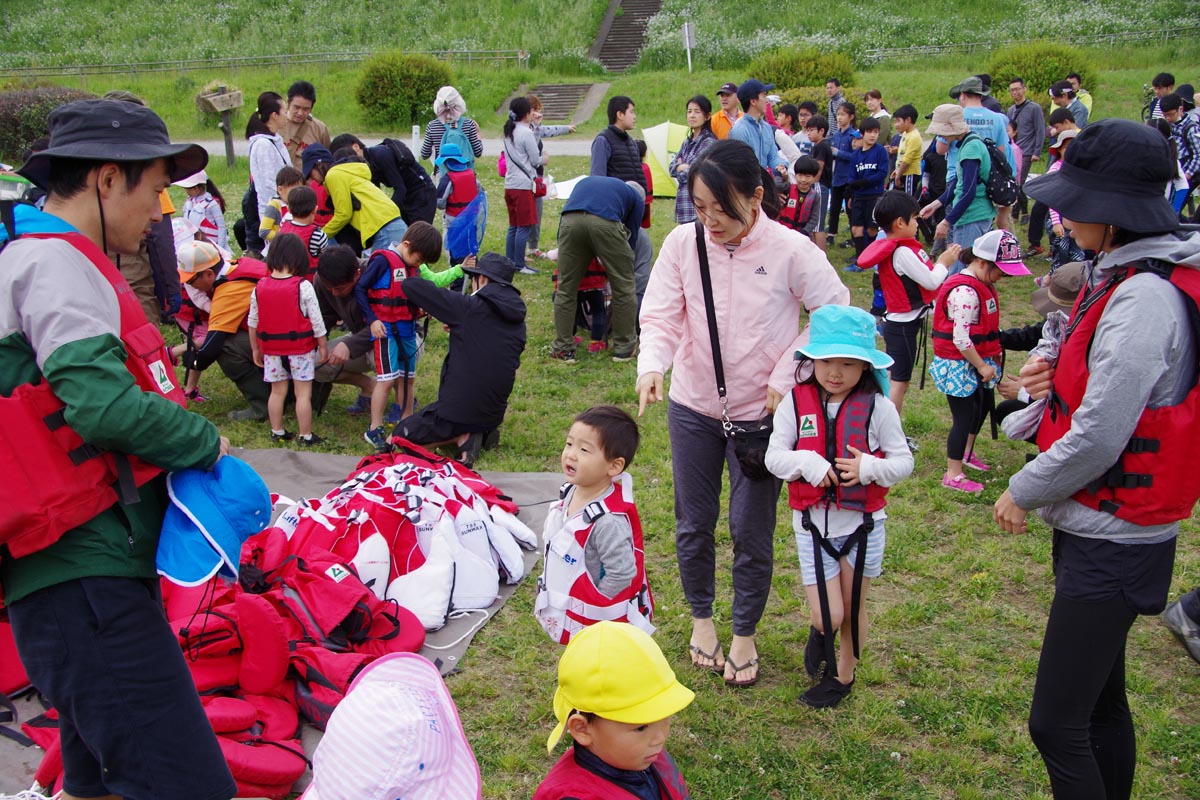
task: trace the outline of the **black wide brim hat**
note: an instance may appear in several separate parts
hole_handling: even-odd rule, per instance
[[[208,164],[208,152],[198,144],[171,143],[165,124],[159,116],[149,109],[134,103],[114,100],[78,100],[58,106],[48,116],[51,147],[32,156],[17,172],[44,190],[48,184],[51,158],[61,158],[110,162],[138,162],[166,158],[171,182],[196,174]]]
[[[515,273],[517,268],[511,260],[506,257],[490,251],[481,256],[473,267],[462,267],[465,273],[482,275],[497,283],[512,286]]]
[[[1141,233],[1169,232],[1177,229],[1181,222],[1165,195],[1167,184],[1175,178],[1175,167],[1168,141],[1154,128],[1123,119],[1104,119],[1088,125],[1071,143],[1058,170],[1025,183],[1025,193],[1071,221],[1112,225],[1120,229]]]

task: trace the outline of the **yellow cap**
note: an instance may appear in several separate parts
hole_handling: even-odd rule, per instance
[[[657,645],[648,634],[631,624],[603,621],[589,627],[575,635],[562,654],[558,668],[558,685],[553,704],[558,723],[548,738],[547,749],[551,752],[562,736],[568,716],[573,710],[595,714],[608,720],[639,725],[653,723],[676,714],[692,702],[695,693],[680,683]]]

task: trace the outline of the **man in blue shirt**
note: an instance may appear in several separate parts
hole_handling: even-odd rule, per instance
[[[775,143],[774,131],[771,125],[765,121],[766,100],[766,92],[774,88],[774,84],[764,84],[756,79],[750,79],[740,84],[737,94],[745,115],[732,126],[729,137],[746,143],[753,149],[760,164],[764,169],[774,170],[786,179],[788,166]]]
[[[574,335],[578,287],[592,260],[598,257],[604,265],[611,289],[610,307],[612,360],[619,363],[632,360],[637,342],[637,302],[634,275],[634,250],[643,215],[645,192],[638,183],[602,176],[589,176],[578,181],[563,208],[558,231],[558,257],[559,280],[554,302],[555,338],[551,351],[552,358],[575,364]]]

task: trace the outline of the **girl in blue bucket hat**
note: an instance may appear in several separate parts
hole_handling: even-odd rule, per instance
[[[894,360],[876,347],[875,318],[856,307],[825,305],[811,314],[809,343],[797,350],[796,386],[775,412],[773,429],[765,459],[767,468],[786,482],[803,578],[810,608],[811,624],[804,660],[809,676],[821,679],[798,699],[814,708],[833,708],[851,692],[868,622],[864,599],[871,580],[880,575],[885,542],[884,522],[887,488],[911,474],[914,464],[896,408],[888,398],[887,368]],[[840,629],[840,650],[835,652],[834,639]]]

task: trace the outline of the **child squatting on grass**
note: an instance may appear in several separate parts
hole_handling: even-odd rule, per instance
[[[627,622],[651,634],[655,629],[651,622],[653,601],[645,573],[643,535],[633,496],[631,476],[626,472],[640,442],[637,424],[625,411],[611,405],[593,407],[577,415],[567,434],[560,461],[566,480],[561,489],[559,501],[550,507],[544,529],[545,571],[539,579],[534,615],[553,640],[565,645],[583,629],[602,620]]]
[[[888,380],[884,370],[893,360],[875,347],[875,320],[871,314],[857,307],[826,305],[812,312],[809,343],[798,350],[797,384],[777,408],[765,464],[775,476],[788,481],[788,495],[812,624],[804,655],[806,672],[821,680],[802,695],[800,702],[815,708],[833,708],[850,693],[868,625],[865,597],[871,580],[880,575],[886,537],[883,522],[888,488],[911,474],[914,464],[896,409],[886,395]],[[835,656],[834,637],[841,630],[840,653]]]
[[[618,797],[664,800],[687,800],[689,794],[683,776],[665,748],[673,716],[691,704],[695,694],[679,682],[655,641],[645,632],[627,623],[602,621],[580,632],[564,650],[558,665],[558,686],[552,703],[558,723],[546,742],[551,753],[565,731],[570,734],[575,744],[565,752],[536,790],[532,800],[609,800]]]
[[[323,441],[311,431],[312,416],[311,391],[316,363],[327,359],[326,328],[312,283],[304,279],[308,269],[309,260],[305,243],[295,234],[279,234],[273,242],[266,261],[271,276],[258,282],[253,292],[248,318],[249,335],[254,363],[264,369],[264,380],[271,383],[268,411],[272,442],[289,441],[294,435],[283,428],[283,412],[289,381],[295,390],[295,409],[301,445],[310,446]]]

